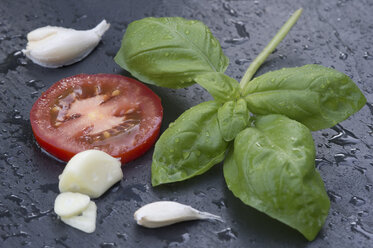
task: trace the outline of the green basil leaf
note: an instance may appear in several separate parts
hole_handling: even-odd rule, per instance
[[[193,107],[185,112],[173,123],[169,127],[160,137],[155,146],[155,150],[153,155],[152,170],[152,185],[155,186],[161,184],[185,180],[192,177],[203,173],[219,162],[223,160],[228,143],[223,138],[220,133],[217,118],[217,111],[220,105],[213,101],[205,102]]]
[[[234,139],[238,133],[242,131],[243,129],[247,127],[249,120],[249,114],[246,103],[244,99],[240,99],[236,101],[230,101],[226,102],[223,106],[218,109],[218,120],[221,133],[225,141],[230,141]]]
[[[321,228],[328,214],[330,202],[325,190],[323,182],[319,174],[314,167],[315,152],[314,143],[309,129],[300,123],[281,115],[269,115],[256,118],[255,127],[247,128],[237,135],[234,144],[234,150],[230,152],[224,164],[224,175],[228,186],[235,196],[239,198],[246,204],[259,210],[299,231],[309,240],[313,240]]]
[[[121,47],[114,59],[120,66],[128,71],[134,76],[140,80],[147,83],[170,88],[178,88],[190,86],[195,83],[194,78],[202,73],[211,72],[224,72],[227,67],[229,62],[228,58],[224,55],[218,41],[212,34],[208,27],[199,21],[192,20],[188,20],[178,17],[168,17],[156,18],[150,17],[133,22],[129,25],[123,38]]]
[[[215,101],[221,102],[225,102],[230,100],[234,100],[240,97],[240,87],[238,82],[234,79],[227,76],[223,73],[217,72],[209,73],[200,75],[195,78],[195,81],[199,84],[204,88],[214,97]]]
[[[283,114],[302,123],[312,130],[317,130],[331,127],[344,120],[364,106],[366,99],[359,89],[348,76],[335,70],[318,65],[308,65],[301,67],[283,69],[267,73],[252,80],[243,91],[244,98],[247,101],[249,110],[254,113],[262,115],[269,114]]]

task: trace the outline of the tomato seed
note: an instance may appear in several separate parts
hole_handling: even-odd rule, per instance
[[[60,107],[56,106],[54,106],[51,110],[54,112],[58,112],[60,109]]]
[[[103,134],[105,138],[109,138],[111,136],[109,132],[108,131],[104,131]]]
[[[112,92],[112,96],[116,96],[120,94],[120,91],[119,90],[115,90]]]

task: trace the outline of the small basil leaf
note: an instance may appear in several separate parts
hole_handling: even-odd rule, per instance
[[[178,88],[190,86],[195,83],[194,79],[197,75],[208,72],[224,72],[229,62],[228,58],[224,55],[218,41],[212,34],[208,27],[199,21],[192,20],[188,20],[178,17],[169,17],[157,18],[149,17],[133,22],[129,25],[123,38],[121,47],[114,59],[120,66],[128,71],[134,76],[140,80],[147,83],[170,88]]]
[[[299,68],[287,68],[267,73],[251,81],[244,90],[244,97],[248,104],[248,107],[251,112],[262,115],[275,113],[285,115],[302,123],[312,130],[317,130],[331,127],[344,120],[364,106],[366,99],[359,89],[349,77],[335,70],[318,65],[307,65]]]
[[[223,160],[228,143],[224,141],[219,129],[217,118],[217,111],[220,105],[213,101],[205,102],[193,107],[185,112],[173,123],[169,127],[160,137],[155,146],[155,150],[153,155],[152,170],[152,185],[155,186],[161,184],[185,180],[192,177],[203,173],[216,164]]]
[[[224,164],[224,175],[228,186],[235,196],[239,198],[246,204],[259,210],[299,231],[309,240],[313,240],[321,228],[327,216],[330,205],[329,199],[326,193],[322,179],[314,167],[315,151],[313,139],[308,128],[298,122],[281,115],[269,115],[255,119],[255,127],[249,127],[237,135],[234,144],[234,150],[230,152]]]
[[[240,87],[238,82],[234,79],[227,76],[224,73],[216,72],[214,73],[207,73],[200,75],[195,78],[195,81],[199,84],[204,88],[214,97],[215,101],[224,102],[237,99],[240,95]]]
[[[225,141],[230,141],[234,139],[238,133],[242,131],[243,129],[247,127],[249,119],[249,115],[246,103],[244,99],[240,99],[236,101],[230,101],[226,102],[223,106],[218,109],[218,120],[221,133]]]

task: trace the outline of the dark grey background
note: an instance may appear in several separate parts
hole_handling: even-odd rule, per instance
[[[23,1],[1,0],[0,5],[0,225],[0,247],[373,247],[373,156],[372,151],[373,73],[373,0],[354,1],[283,1],[269,0],[249,1],[199,0],[186,1],[88,1]],[[225,53],[231,60],[227,74],[238,79],[242,76],[247,67],[293,11],[303,6],[304,12],[296,26],[257,73],[261,74],[270,70],[313,63],[335,68],[353,78],[368,99],[367,105],[359,112],[334,128],[312,133],[318,150],[316,165],[324,180],[331,202],[330,213],[322,230],[313,242],[308,242],[296,231],[243,204],[226,188],[220,164],[205,174],[185,182],[152,188],[150,182],[151,150],[142,157],[124,166],[124,179],[106,194],[95,201],[98,207],[97,230],[92,234],[86,234],[61,223],[53,212],[53,204],[58,191],[58,175],[63,171],[63,164],[50,157],[39,148],[33,137],[29,121],[29,112],[33,103],[42,92],[61,78],[81,73],[111,73],[130,75],[115,64],[113,60],[127,26],[131,21],[150,16],[179,16],[203,21],[220,41]],[[19,52],[26,44],[25,34],[34,29],[48,24],[83,29],[92,28],[104,18],[112,25],[97,48],[84,60],[76,64],[59,69],[45,69],[24,58]],[[196,208],[222,216],[226,223],[203,221],[188,222],[153,230],[143,228],[136,225],[132,216],[137,207],[156,200],[174,200],[191,205]],[[200,86],[193,86],[185,89],[175,90],[151,87],[162,99],[164,110],[163,130],[186,109],[211,98]]]

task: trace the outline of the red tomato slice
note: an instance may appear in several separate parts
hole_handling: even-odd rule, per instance
[[[163,114],[161,102],[157,95],[141,83],[133,79],[118,75],[104,74],[90,75],[82,74],[60,80],[43,93],[33,106],[30,113],[30,119],[35,138],[42,148],[59,159],[67,161],[78,152],[90,149],[102,150],[115,157],[120,158],[122,162],[128,162],[144,154],[154,143],[158,136]]]

